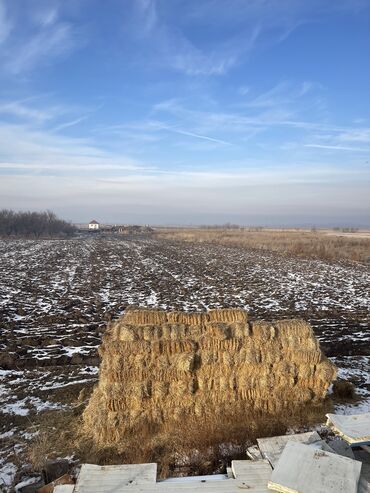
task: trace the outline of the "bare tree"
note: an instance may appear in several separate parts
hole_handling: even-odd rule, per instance
[[[16,212],[12,210],[4,209],[0,211],[0,236],[5,237],[56,237],[66,237],[74,234],[76,230],[72,224],[59,218],[51,211],[37,212],[26,211],[24,212]]]

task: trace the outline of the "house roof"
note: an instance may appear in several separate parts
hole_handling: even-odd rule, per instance
[[[93,220],[88,223],[90,224],[100,224],[95,220]]]

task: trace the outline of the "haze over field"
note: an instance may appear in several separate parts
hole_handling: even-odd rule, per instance
[[[370,6],[366,0],[296,0],[236,0],[226,3],[221,0],[112,0],[108,3],[95,0],[0,0],[0,207],[37,210],[48,209],[76,222],[86,222],[94,217],[103,222],[122,222],[195,224],[233,222],[244,224],[342,226],[369,227],[370,130],[369,87]]]

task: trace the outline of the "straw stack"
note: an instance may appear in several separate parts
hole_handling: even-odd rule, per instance
[[[100,352],[102,359],[99,382],[84,413],[85,428],[98,444],[107,445],[119,442],[129,430],[147,423],[157,426],[170,421],[184,422],[187,416],[200,417],[203,422],[231,409],[253,410],[264,413],[277,413],[310,403],[320,402],[325,396],[329,386],[336,375],[335,367],[324,356],[309,324],[301,320],[287,320],[272,322],[248,322],[247,313],[242,310],[212,310],[207,313],[187,313],[128,309],[123,317],[109,326],[104,337]]]

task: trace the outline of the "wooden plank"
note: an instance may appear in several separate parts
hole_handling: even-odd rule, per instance
[[[358,489],[361,469],[361,462],[327,452],[315,449],[307,445],[296,442],[288,442],[285,447],[277,464],[271,475],[271,479],[268,484],[269,489],[284,493],[358,493]]]
[[[297,434],[277,436],[273,437],[263,438],[256,439],[263,458],[267,459],[271,463],[272,467],[275,467],[283,451],[286,444],[291,441],[308,444],[320,444],[321,439],[317,432],[309,432]]]
[[[327,425],[336,433],[344,438],[350,445],[370,445],[370,413],[362,413],[364,414],[353,415],[349,415],[327,414]]]

